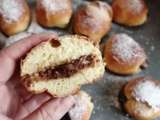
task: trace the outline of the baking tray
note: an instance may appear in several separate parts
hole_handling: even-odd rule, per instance
[[[110,72],[106,70],[106,71],[103,78],[99,81],[94,84],[90,85],[83,86],[82,89],[85,90],[92,96],[95,107],[92,115],[91,120],[131,120],[131,118],[126,115],[117,108],[117,103],[119,92],[122,86],[129,80],[136,77],[148,75],[160,80],[160,71],[159,73],[160,65],[160,0],[149,0],[147,1],[146,1],[149,8],[149,14],[148,21],[143,25],[139,27],[126,27],[113,23],[111,32],[103,38],[102,43],[103,43],[107,40],[110,35],[117,33],[126,33],[130,35],[131,36],[143,46],[148,56],[149,62],[149,67],[146,69],[137,74],[129,76],[121,76],[111,73]],[[1,47],[4,47],[5,45],[9,45],[15,41],[25,36],[29,35],[29,33],[24,32],[17,35],[7,38],[2,34],[0,34]],[[36,24],[34,17],[34,11],[33,14],[33,19],[31,23],[29,29],[28,27],[27,32],[34,32],[38,33],[41,32],[48,31],[48,30],[42,28]],[[49,29],[49,31],[54,31],[58,32],[59,35],[67,34],[72,33],[71,28],[71,23],[68,28],[61,30],[63,29]],[[74,5],[73,8],[76,9],[77,5],[82,3],[84,1],[82,0],[73,0]],[[35,5],[35,1],[33,0],[28,0],[29,4],[30,4],[32,9],[33,9]],[[111,0],[103,0],[106,2],[111,3]]]

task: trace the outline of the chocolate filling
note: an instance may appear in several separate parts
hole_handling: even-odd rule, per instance
[[[62,44],[58,41],[60,40],[52,39],[50,42],[53,48],[54,46],[55,48],[60,46]]]
[[[94,65],[95,61],[96,61],[95,59],[95,55],[84,55],[82,56],[77,59],[75,59],[67,63],[60,65],[57,66],[52,69],[53,68],[49,68],[44,71],[41,71],[31,75],[26,75],[22,78],[26,80],[31,78],[32,77],[38,77],[38,79],[51,79],[64,78],[69,77],[81,70],[87,67]]]

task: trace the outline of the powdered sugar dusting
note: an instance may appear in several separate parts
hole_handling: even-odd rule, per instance
[[[134,13],[137,13],[141,11],[143,7],[141,1],[142,0],[129,0],[123,5],[126,5],[128,9],[132,10]]]
[[[113,55],[117,56],[116,57],[124,62],[130,62],[130,60],[137,58],[141,56],[142,56],[142,50],[138,43],[135,41],[129,36],[125,34],[118,34],[114,36],[112,44],[112,51]]]
[[[150,81],[146,81],[139,83],[135,88],[133,94],[137,100],[143,102],[147,102],[148,104],[149,105],[154,108],[156,109],[158,108],[159,110],[160,106],[160,86],[157,86],[154,82]]]
[[[61,10],[64,10],[68,8],[67,0],[63,0],[63,2],[60,0],[41,0],[41,5],[48,11],[53,13],[54,12],[52,11],[57,12]]]
[[[4,18],[5,18],[7,22],[17,21],[19,19],[23,12],[23,7],[21,3],[19,2],[21,1],[11,0],[1,0],[0,7],[0,13],[3,17]]]
[[[70,118],[72,118],[74,120],[82,120],[82,118],[85,111],[86,113],[87,108],[87,104],[89,99],[88,100],[88,95],[85,93],[81,93],[80,91],[80,95],[76,95],[75,98],[76,103],[74,107],[69,111]]]

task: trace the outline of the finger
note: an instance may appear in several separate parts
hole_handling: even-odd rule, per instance
[[[34,96],[27,101],[20,107],[18,112],[17,113],[15,117],[15,119],[21,119],[27,116],[34,111],[44,103],[50,99],[51,97],[47,94],[43,93],[45,94],[42,94]]]
[[[13,87],[15,90],[17,94],[21,99],[22,102],[23,100],[23,102],[31,98],[32,94],[32,93],[27,91],[27,90],[22,84],[20,81],[20,71],[17,67],[16,70],[15,70],[13,75],[12,76],[12,80],[11,80],[6,83],[7,87],[8,85],[13,86]]]
[[[13,75],[16,65],[16,60],[20,58],[24,55],[26,54],[26,52],[39,43],[43,41],[47,40],[52,37],[53,38],[57,37],[56,36],[55,34],[51,33],[49,34],[33,35],[22,40],[17,42],[14,44],[8,47],[3,49],[0,53],[0,74],[1,72],[0,77],[0,84],[4,84],[5,82],[9,80],[9,78]]]
[[[21,98],[22,102],[25,102],[29,100],[33,95],[33,94],[27,91],[25,87],[21,84],[18,84],[15,88],[16,91],[19,97]]]
[[[2,114],[0,114],[0,120],[12,120],[12,119]]]
[[[74,104],[74,102],[75,102],[73,97],[69,96],[71,97],[57,99],[51,100],[44,104],[31,114],[22,120],[60,120],[69,110]]]
[[[0,92],[1,90],[0,95],[0,113],[4,113],[3,114],[8,116],[11,117],[15,115],[15,111],[17,111],[19,107],[20,100],[13,88],[10,86],[6,86],[4,85],[0,87]]]
[[[29,50],[33,47],[41,42],[48,40],[49,38],[53,38],[57,39],[57,35],[54,33],[47,33],[43,34],[38,34],[32,35],[28,37],[23,39],[23,40],[18,41],[10,46],[6,48],[3,50],[5,54],[6,54],[13,59],[17,59],[21,57]]]

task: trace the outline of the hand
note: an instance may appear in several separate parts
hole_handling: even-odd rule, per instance
[[[43,41],[48,40],[48,38],[56,38],[56,35],[52,33],[52,34],[33,35],[23,40],[19,41],[12,45],[8,47],[1,50],[0,55],[0,120],[58,120],[62,118],[67,111],[71,108],[74,103],[72,96],[64,98],[54,99],[50,96],[49,95],[44,93],[39,95],[31,95],[20,85],[19,80],[20,79],[19,68],[20,59],[33,47],[39,43]]]

